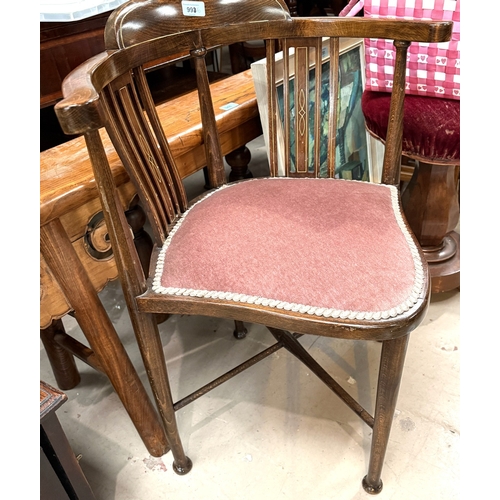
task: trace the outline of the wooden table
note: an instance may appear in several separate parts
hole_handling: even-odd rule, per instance
[[[40,321],[41,337],[59,387],[66,390],[73,387],[80,381],[73,354],[108,376],[151,455],[159,457],[168,451],[167,441],[158,416],[97,294],[109,281],[118,278],[115,263],[106,238],[106,229],[102,219],[100,202],[84,140],[80,137],[43,152],[40,156],[40,287]],[[250,156],[245,152],[245,144],[262,134],[251,72],[249,70],[212,84],[214,107],[216,111],[222,148],[230,165],[234,164],[231,180],[251,175],[246,168]],[[159,115],[183,179],[206,166],[199,114],[197,93],[190,92],[158,106]],[[105,131],[101,130],[105,148],[125,211],[132,205],[136,193]],[[71,311],[88,341],[89,347],[83,346],[66,334],[60,319]],[[236,105],[226,111],[221,107],[229,103]]]

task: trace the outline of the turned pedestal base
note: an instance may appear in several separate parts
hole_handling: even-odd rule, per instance
[[[456,252],[450,259],[440,262],[428,262],[431,278],[431,292],[436,293],[449,291],[460,287],[460,236],[457,232],[453,231],[445,237],[454,243],[456,247]]]
[[[454,165],[439,165],[421,162],[415,162],[414,174],[402,195],[403,208],[408,221],[422,248],[430,269],[432,293],[447,292],[460,286],[460,236],[455,230],[459,220],[459,202],[458,197],[459,167]]]

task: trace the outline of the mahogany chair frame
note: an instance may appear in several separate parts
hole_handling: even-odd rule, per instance
[[[397,51],[389,128],[381,182],[395,186],[399,185],[406,51],[410,41],[444,42],[451,36],[451,23],[334,18],[292,18],[282,0],[236,1],[227,6],[221,1],[206,3],[205,17],[183,17],[177,12],[174,21],[184,23],[182,33],[167,35],[165,26],[174,19],[166,19],[164,4],[180,5],[179,0],[129,1],[113,13],[106,27],[107,54],[91,59],[72,73],[63,84],[64,100],[56,106],[56,112],[65,133],[84,135],[100,193],[105,218],[130,316],[158,409],[165,428],[174,459],[174,470],[181,475],[190,471],[192,464],[183,449],[174,412],[283,347],[299,358],[374,431],[368,470],[362,485],[371,494],[382,490],[381,473],[402,374],[409,335],[424,318],[429,302],[428,270],[419,248],[422,271],[421,291],[410,310],[382,317],[325,317],[269,307],[265,304],[224,301],[214,297],[160,294],[152,290],[155,269],[153,264],[147,277],[143,272],[128,224],[118,197],[98,129],[104,126],[136,186],[151,225],[155,247],[151,261],[156,262],[161,246],[177,222],[190,206],[155,110],[143,68],[149,61],[164,58],[174,60],[176,54],[190,54],[194,59],[210,184],[215,189],[226,183],[204,56],[215,47],[257,39],[266,40],[268,76],[272,89],[275,81],[275,54],[277,41],[284,47],[293,46],[297,49],[321,46],[323,37],[330,37],[331,75],[336,82],[339,37],[364,38],[369,37],[394,39]],[[170,389],[164,354],[155,317],[158,313],[211,316],[265,325],[276,340],[275,344],[191,394],[174,403]],[[362,407],[306,352],[297,339],[304,334],[383,342],[374,417]],[[268,96],[270,137],[270,172],[274,177],[278,170],[276,133],[277,121],[276,92],[270,91]],[[332,102],[336,102],[337,83],[331,89]],[[332,106],[331,123],[335,123],[336,106]],[[335,166],[333,157],[329,171],[333,177]],[[141,30],[136,29],[137,20],[141,21]]]

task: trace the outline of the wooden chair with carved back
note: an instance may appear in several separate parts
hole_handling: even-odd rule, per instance
[[[419,246],[402,213],[398,188],[406,49],[411,41],[444,41],[450,37],[452,23],[352,19],[291,17],[283,0],[245,0],[205,2],[203,12],[184,11],[180,0],[128,1],[113,13],[106,28],[108,55],[87,62],[66,79],[63,91],[66,98],[55,107],[64,131],[84,134],[94,171],[128,309],[160,415],[166,428],[177,474],[187,474],[193,465],[183,449],[174,412],[282,347],[294,354],[374,430],[369,465],[362,484],[367,492],[378,493],[382,488],[381,473],[400,384],[409,335],[425,317],[429,299],[428,269]],[[335,179],[335,155],[340,37],[396,39],[397,59],[383,171],[382,184]],[[269,120],[270,177],[226,183],[218,135],[204,57],[211,48],[256,39],[266,40]],[[162,345],[155,316],[164,313],[209,316],[265,325],[277,343],[177,402],[173,403]],[[188,52],[194,57],[207,162],[212,190],[189,203],[151,98],[143,68],[149,61]],[[376,403],[373,416],[342,388],[303,348],[299,339],[303,334],[382,343]],[[136,186],[151,225],[155,245],[149,275],[144,275],[109,170],[99,131],[104,126]],[[286,77],[278,98],[275,48],[277,39],[287,54],[294,53],[293,65],[284,56],[284,74],[293,74],[293,85]],[[329,53],[328,83],[322,82],[319,69],[325,42]],[[181,34],[164,35],[173,15],[181,25]],[[245,260],[227,259],[245,248]],[[327,101],[320,99],[320,86],[329,89]],[[308,96],[312,96],[312,109],[307,106]]]

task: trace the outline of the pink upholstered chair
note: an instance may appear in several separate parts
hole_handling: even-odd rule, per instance
[[[381,473],[395,408],[409,335],[425,317],[429,299],[428,268],[419,246],[401,211],[398,183],[406,48],[409,40],[442,41],[450,38],[451,22],[422,23],[330,18],[292,18],[282,0],[245,0],[205,2],[203,16],[184,16],[181,0],[133,0],[116,9],[105,28],[109,52],[76,70],[64,83],[64,99],[55,109],[65,132],[85,135],[125,297],[159,412],[166,428],[177,474],[187,474],[193,465],[182,447],[174,412],[282,347],[293,353],[373,430],[370,461],[362,486],[372,494],[382,490]],[[389,129],[387,133],[382,184],[334,179],[337,114],[339,37],[362,38],[372,35],[399,40]],[[257,39],[266,40],[271,177],[226,184],[217,128],[204,57],[212,47]],[[164,313],[209,316],[263,324],[277,342],[239,366],[177,402],[172,402],[163,349],[154,315]],[[202,119],[207,163],[213,188],[189,205],[145,78],[144,67],[149,61],[188,52],[194,58],[200,107],[190,111],[193,120]],[[359,405],[303,348],[299,339],[303,334],[383,342],[374,415]],[[98,128],[104,126],[135,185],[152,226],[155,245],[149,275],[144,274],[115,188]],[[277,98],[276,40],[289,56],[294,51],[294,64],[284,63],[285,75],[294,75],[293,91],[285,82],[283,101]],[[310,71],[310,62],[320,68],[325,37],[330,56],[327,88],[332,89],[326,103],[320,99],[321,71]],[[278,177],[278,131],[283,131],[285,177]],[[165,35],[164,22],[178,20],[182,33]],[[327,145],[324,170],[319,164],[323,146]],[[307,104],[309,94],[314,102],[311,111]],[[243,252],[243,259],[227,258]]]

